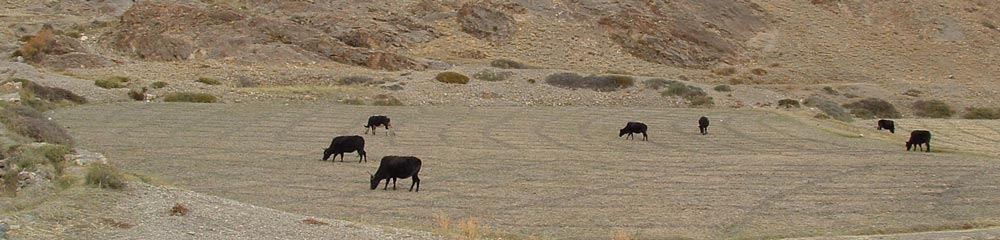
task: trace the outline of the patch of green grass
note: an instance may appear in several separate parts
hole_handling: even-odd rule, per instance
[[[952,110],[948,104],[942,101],[938,100],[921,100],[913,103],[912,107],[915,111],[915,115],[922,117],[937,118],[950,118],[956,111]]]
[[[216,97],[210,94],[204,93],[178,92],[169,93],[164,96],[164,102],[181,102],[204,103],[213,103],[217,101]]]
[[[167,83],[162,81],[158,81],[151,84],[151,86],[155,89],[160,89],[165,87],[169,84]]]
[[[109,164],[95,163],[89,165],[86,173],[85,180],[86,184],[102,188],[121,189],[125,187],[126,183],[124,174],[122,174],[118,168]]]
[[[466,76],[460,73],[454,72],[442,72],[437,74],[435,78],[438,82],[453,84],[467,84],[470,79]]]
[[[212,78],[205,77],[201,77],[196,80],[196,82],[197,82],[209,85],[221,85],[221,83],[219,80]]]
[[[728,85],[717,85],[712,89],[718,92],[731,92],[732,90],[732,88]]]
[[[700,88],[695,86],[690,86],[680,82],[673,81],[668,83],[667,89],[660,94],[663,96],[678,96],[685,99],[689,101],[692,106],[698,106],[713,105],[714,101],[712,97],[707,96],[706,92]]]
[[[1000,110],[996,109],[984,108],[979,108],[971,107],[966,109],[966,113],[962,117],[966,119],[1000,119]]]
[[[117,76],[114,76],[103,79],[95,80],[95,84],[96,86],[108,89],[117,88],[122,88],[126,87],[127,83],[132,80],[127,77]]]

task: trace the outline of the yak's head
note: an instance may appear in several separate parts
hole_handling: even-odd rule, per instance
[[[910,142],[908,141],[904,144],[906,144],[907,151],[910,151],[911,149],[912,146],[913,148],[913,144]]]
[[[377,187],[380,181],[380,180],[375,178],[374,175],[370,175],[370,188],[371,190],[375,190]]]
[[[620,130],[619,137],[621,137],[628,133],[628,130],[625,128],[624,128]]]
[[[324,148],[324,151],[322,160],[325,161],[332,155],[332,151],[328,148]]]

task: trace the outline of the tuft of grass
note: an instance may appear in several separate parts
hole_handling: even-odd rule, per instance
[[[310,217],[310,218],[303,219],[301,222],[305,224],[312,225],[329,225],[329,223],[318,220]]]
[[[473,74],[473,78],[485,81],[493,82],[504,81],[515,73],[508,71],[497,71],[486,69]]]
[[[593,75],[585,77],[575,73],[557,73],[549,76],[545,79],[546,83],[553,86],[570,89],[575,89],[580,88],[589,89],[597,91],[608,92],[633,86],[635,81],[633,77],[620,75]]]
[[[217,101],[216,97],[210,94],[202,93],[180,92],[176,92],[172,93],[169,93],[164,96],[164,102],[181,102],[204,103],[213,103]]]
[[[711,70],[712,73],[721,76],[729,76],[734,74],[738,71],[733,67],[722,67],[720,68],[716,68]]]
[[[20,161],[36,163],[37,164],[44,163],[52,167],[56,177],[63,176],[63,175],[67,166],[67,164],[63,156],[70,153],[70,149],[66,146],[54,144],[47,144],[36,147],[20,147],[19,159]]]
[[[731,92],[732,90],[732,88],[728,85],[717,85],[712,89],[718,92]]]
[[[175,203],[175,205],[170,209],[169,214],[171,216],[186,216],[190,213],[190,209],[185,205],[180,203]]]
[[[437,74],[435,78],[438,82],[453,84],[467,84],[470,79],[466,76],[460,73],[454,72],[442,72]]]
[[[912,107],[915,111],[915,115],[922,117],[937,118],[950,118],[956,111],[952,110],[948,104],[942,101],[938,100],[921,100],[913,103]]]
[[[404,105],[402,101],[391,95],[385,94],[379,94],[375,96],[373,100],[372,105],[381,106],[402,106]]]
[[[830,86],[825,86],[822,88],[825,93],[832,95],[839,95],[839,92],[834,89]]]
[[[96,163],[94,164],[90,164],[87,170],[85,178],[86,184],[93,185],[101,188],[120,189],[124,188],[126,184],[123,174],[115,166],[108,164]]]
[[[962,117],[966,119],[1000,119],[1000,110],[996,109],[984,108],[980,108],[970,107],[966,109],[966,113]]]
[[[499,59],[491,61],[490,66],[503,69],[530,69],[535,68],[535,67],[515,61],[506,59]]]
[[[891,103],[881,99],[875,98],[868,98],[855,102],[843,105],[844,108],[850,109],[850,113],[862,119],[885,118],[899,118],[902,116]]]
[[[160,81],[158,81],[151,84],[151,86],[155,89],[160,89],[166,87],[168,84],[166,82]]]
[[[340,79],[336,83],[343,85],[356,85],[360,84],[362,85],[371,83],[373,80],[373,78],[365,76],[347,76],[349,77],[344,77]]]
[[[663,96],[678,96],[685,99],[689,101],[692,106],[698,106],[713,105],[714,103],[713,98],[708,96],[706,92],[700,88],[695,86],[689,86],[680,82],[673,81],[669,82],[666,90],[660,93]]]
[[[782,99],[778,101],[778,105],[779,107],[790,108],[799,108],[800,106],[800,102],[797,100],[792,99],[788,99],[786,98],[787,99]]]
[[[435,222],[440,230],[445,233],[450,231],[451,225],[451,218],[448,216],[442,213],[435,213],[433,217]]]
[[[819,96],[811,96],[802,103],[807,106],[815,107],[819,109],[829,116],[837,120],[848,122],[853,121],[849,114],[835,102]]]
[[[690,105],[693,106],[703,106],[714,105],[714,101],[712,97],[700,95],[698,96],[693,96],[687,99],[690,101]]]
[[[196,82],[197,82],[209,85],[219,85],[222,83],[218,80],[213,78],[205,77],[201,77],[196,80]]]
[[[12,82],[21,82],[21,97],[29,99],[34,97],[51,102],[57,102],[66,101],[79,104],[83,104],[87,102],[86,99],[70,91],[61,88],[42,86],[28,80],[20,79],[11,79]]]
[[[95,80],[95,85],[107,89],[118,88],[122,88],[126,87],[127,83],[132,80],[127,77],[117,76],[113,76],[103,79]]]
[[[634,239],[634,236],[626,231],[622,229],[619,229],[614,232],[613,237],[614,240],[630,240]]]
[[[142,101],[146,100],[146,93],[148,90],[148,88],[144,87],[140,90],[130,89],[128,93],[127,93],[130,98],[136,101]]]
[[[668,86],[673,83],[676,83],[676,81],[663,79],[661,78],[652,78],[654,79],[650,79],[643,81],[644,86],[648,89],[651,89],[658,90],[664,87]]]
[[[484,230],[484,226],[480,225],[479,219],[474,218],[468,218],[463,221],[459,222],[458,226],[460,231],[462,235],[468,239],[480,239]]]
[[[45,117],[42,113],[32,108],[20,105],[7,105],[0,113],[0,120],[8,129],[18,134],[32,139],[36,141],[73,146],[74,142],[66,129]]]
[[[903,93],[903,95],[905,95],[913,97],[920,97],[923,93],[922,91],[915,89],[910,89]]]

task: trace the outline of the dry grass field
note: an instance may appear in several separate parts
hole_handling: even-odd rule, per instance
[[[379,107],[330,104],[220,104],[124,103],[82,106],[58,110],[51,116],[68,127],[84,148],[103,152],[126,171],[158,178],[174,186],[294,213],[433,231],[441,229],[442,217],[458,220],[475,218],[495,236],[588,239],[609,239],[618,232],[645,239],[768,238],[890,233],[975,228],[1000,225],[1000,163],[987,151],[1000,140],[1000,124],[996,121],[925,120],[900,123],[904,129],[929,128],[935,131],[934,144],[944,150],[927,153],[905,152],[900,140],[906,132],[889,133],[851,126],[831,127],[825,123],[767,111],[716,109],[645,109],[525,107]],[[421,192],[406,192],[411,180],[399,180],[399,191],[368,190],[368,176],[384,155],[413,155],[423,159]],[[379,113],[392,116],[396,135],[386,136],[381,128],[377,135],[366,135],[369,163],[357,163],[357,154],[348,153],[343,163],[319,161],[332,136],[362,134],[366,116]],[[649,142],[617,138],[617,131],[629,120],[645,121],[651,128]],[[704,114],[713,120],[707,136],[698,135],[696,120]],[[965,149],[981,149],[975,154],[964,154]]]

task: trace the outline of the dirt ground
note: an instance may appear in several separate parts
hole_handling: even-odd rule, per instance
[[[653,109],[557,107],[381,107],[310,103],[274,104],[216,104],[120,103],[82,106],[58,110],[51,117],[68,127],[84,148],[99,151],[127,171],[159,178],[177,187],[298,214],[424,230],[437,230],[434,215],[477,219],[494,230],[516,236],[537,236],[545,238],[607,239],[616,231],[625,231],[638,238],[765,238],[855,235],[988,227],[1000,224],[1000,164],[988,153],[967,154],[962,149],[981,149],[1000,135],[1000,122],[976,120],[974,125],[927,121],[901,126],[928,127],[935,131],[934,144],[945,149],[929,153],[906,152],[899,141],[902,135],[849,126],[839,131],[833,124],[767,111],[715,109]],[[333,136],[361,134],[367,115],[384,113],[392,117],[396,135],[366,135],[369,162],[358,163],[357,154],[348,154],[343,162],[320,162],[321,153]],[[421,192],[405,192],[411,180],[400,180],[398,191],[368,190],[368,176],[384,155],[413,155],[423,159]],[[616,132],[629,120],[645,121],[651,127],[649,142],[617,138]],[[696,120],[704,114],[713,120],[707,136],[698,135]]]

